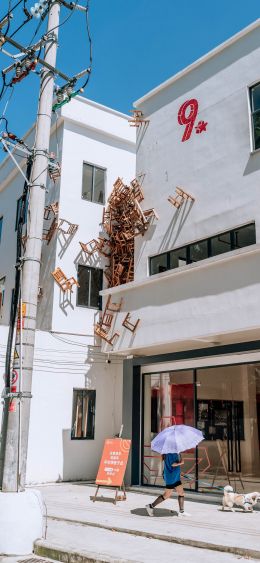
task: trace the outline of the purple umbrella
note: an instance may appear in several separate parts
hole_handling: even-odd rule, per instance
[[[196,428],[185,425],[175,425],[166,428],[155,437],[151,443],[151,449],[161,454],[174,453],[178,453],[183,452],[196,446],[204,439],[202,432]]]

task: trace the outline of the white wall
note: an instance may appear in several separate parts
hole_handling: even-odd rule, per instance
[[[61,334],[51,334],[47,332],[37,331],[36,337],[32,392],[30,426],[27,469],[27,484],[60,480],[95,479],[104,440],[119,432],[122,419],[122,365],[120,359],[113,358],[110,364],[106,364],[106,357],[100,351],[100,347],[88,347],[89,338],[83,337],[66,337]],[[73,388],[87,388],[96,390],[96,404],[95,435],[94,440],[71,440]],[[4,348],[7,336],[7,327],[0,327],[0,372],[1,380],[4,373]],[[0,420],[2,415],[2,405],[0,405]]]
[[[107,262],[96,255],[87,259],[80,247],[79,241],[86,243],[101,234],[101,223],[103,211],[103,205],[87,201],[82,198],[82,180],[83,162],[87,162],[106,169],[106,200],[112,190],[113,184],[119,175],[128,183],[135,175],[135,133],[130,127],[126,117],[110,110],[96,105],[81,98],[64,107],[65,124],[63,141],[62,170],[59,216],[79,225],[77,232],[66,248],[62,234],[57,234],[56,265],[62,269],[68,277],[77,277],[77,267],[79,263],[103,268]],[[93,335],[93,323],[97,320],[98,311],[76,306],[76,298],[77,292],[75,288],[68,301],[55,283],[54,290],[53,317],[53,329]]]
[[[199,66],[185,73],[153,96],[137,104],[150,123],[137,140],[137,170],[146,173],[143,186],[145,198],[142,204],[143,209],[154,207],[159,215],[159,220],[152,223],[144,237],[136,236],[135,257],[135,282],[126,287],[113,290],[114,299],[123,297],[123,312],[119,314],[114,329],[121,333],[114,350],[137,351],[143,348],[157,346],[157,351],[165,344],[208,336],[229,333],[259,328],[260,298],[260,280],[259,257],[260,227],[259,192],[260,172],[260,151],[251,154],[247,86],[260,80],[259,66],[260,62],[260,22],[258,26],[234,44],[228,46],[220,53],[201,62]],[[259,246],[246,248],[148,278],[148,265],[149,257],[222,232],[253,221],[256,225],[256,240]],[[183,103],[195,97],[200,105],[196,122],[203,120],[208,123],[206,132],[197,135],[194,130],[188,142],[180,142],[185,128],[177,123],[178,110]],[[192,204],[188,202],[178,210],[167,201],[168,195],[173,194],[177,185],[193,195],[196,201]],[[133,322],[140,317],[140,323],[134,336],[121,326],[123,313],[132,312]]]
[[[95,479],[104,440],[119,432],[122,419],[122,359],[114,357],[110,363],[106,363],[107,356],[101,353],[99,341],[94,337],[93,326],[99,315],[99,310],[76,306],[76,288],[70,296],[63,295],[50,274],[58,265],[68,277],[77,276],[77,263],[104,267],[104,263],[98,258],[88,260],[82,255],[79,241],[86,242],[100,235],[100,223],[102,218],[103,206],[81,199],[83,162],[87,162],[106,168],[106,198],[109,194],[118,175],[128,182],[135,176],[135,132],[128,124],[127,117],[119,113],[81,98],[75,99],[62,109],[57,136],[54,128],[50,149],[56,151],[56,140],[59,146],[59,158],[62,164],[61,179],[54,184],[50,180],[46,196],[46,205],[59,199],[59,217],[79,225],[76,235],[65,244],[61,233],[56,234],[49,245],[43,242],[40,282],[43,292],[38,308],[32,395],[27,474],[27,483],[77,479]],[[17,175],[12,183],[8,175],[10,164],[8,160],[2,168],[2,178],[7,177],[6,185],[0,194],[0,215],[4,214],[4,224],[0,249],[0,277],[7,275],[7,291],[0,335],[0,374],[4,373],[4,356],[10,308],[10,296],[14,281],[14,271],[16,235],[14,230],[16,207],[13,201],[21,195],[23,183]],[[72,406],[73,388],[83,388],[96,389],[95,440],[71,440]]]

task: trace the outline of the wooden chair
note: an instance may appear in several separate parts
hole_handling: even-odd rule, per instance
[[[55,217],[58,215],[59,207],[59,202],[57,201],[55,202],[54,202],[45,207],[44,212],[44,220],[49,220],[50,218],[50,216],[54,215]]]
[[[65,219],[59,219],[58,226],[57,224],[57,229],[61,232],[67,235],[73,236],[76,232],[78,228],[78,225],[70,222]]]
[[[194,197],[190,194],[186,192],[181,188],[177,186],[175,190],[176,194],[175,196],[171,196],[171,194],[168,198],[168,200],[175,208],[179,209],[186,199],[187,200],[195,201]]]
[[[135,324],[131,323],[129,319],[130,319],[130,313],[127,313],[127,314],[122,323],[122,326],[129,330],[133,333],[134,333],[140,321],[140,319],[137,320]]]
[[[104,312],[104,313],[101,319],[100,323],[101,327],[105,326],[106,327],[111,328],[114,316],[112,313]]]
[[[113,286],[115,286],[120,285],[121,281],[121,277],[123,273],[125,268],[124,267],[121,263],[118,263],[113,272],[113,276],[112,280]]]
[[[231,480],[235,481],[236,483],[236,479],[238,479],[244,491],[244,486],[241,472],[231,471],[229,471],[228,466],[228,454],[227,443],[217,438],[216,443],[219,455],[219,461],[212,483],[212,488],[218,475],[220,467],[222,466],[226,475],[229,484],[231,485]]]
[[[80,242],[79,243],[84,253],[88,255],[89,256],[93,255],[98,249],[98,242],[96,239],[92,239],[92,240],[86,243]]]
[[[159,219],[159,217],[157,213],[154,208],[150,208],[152,209],[145,210],[143,213],[145,217],[145,218],[149,220],[149,219],[156,218],[158,221]]]
[[[170,195],[169,194],[168,200],[175,208],[179,209],[184,202],[184,199],[178,196],[174,197]]]
[[[132,117],[128,121],[130,125],[130,126],[139,127],[143,124],[148,124],[149,122],[149,120],[145,119],[141,110],[131,110],[129,111],[133,114]]]
[[[190,200],[195,201],[195,198],[190,194],[184,191],[182,188],[176,187],[176,191],[177,195],[181,197],[186,200]]]
[[[74,284],[75,285],[80,286],[76,279],[74,277],[68,278],[67,277],[62,270],[58,267],[51,274],[56,282],[64,293],[67,291],[73,292],[72,288]]]
[[[57,229],[58,225],[58,221],[55,216],[49,228],[43,229],[43,234],[42,239],[47,241],[47,245],[49,244],[53,237]]]
[[[119,333],[114,333],[110,338],[107,330],[103,329],[101,325],[98,323],[97,322],[94,326],[94,331],[95,335],[100,337],[101,338],[109,344],[113,346],[113,343],[114,339],[119,337]]]
[[[106,303],[104,312],[109,311],[115,312],[119,312],[120,311],[122,306],[123,301],[122,297],[119,302],[120,303],[112,303],[111,300],[111,295],[109,295]]]
[[[144,194],[140,183],[137,178],[134,178],[130,183],[133,189],[133,193],[134,197],[139,203],[144,200]]]

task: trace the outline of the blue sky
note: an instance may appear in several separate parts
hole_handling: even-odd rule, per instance
[[[252,22],[259,17],[259,0],[220,0],[213,2],[202,0],[181,2],[176,0],[90,0],[90,10],[89,14],[91,34],[93,43],[93,72],[88,86],[84,94],[88,98],[126,113],[130,110],[134,101],[159,84]],[[72,75],[89,65],[89,54],[84,15],[80,12],[73,15],[59,30],[59,49],[57,66],[67,74]],[[20,136],[28,129],[35,119],[39,81],[38,75],[32,75],[16,85],[7,110],[9,129]],[[33,19],[14,37],[22,43],[28,44],[39,21]],[[11,31],[22,21],[22,14],[19,8],[14,13]],[[0,54],[0,69],[4,68],[10,64],[9,58]],[[7,11],[8,0],[1,0],[0,17]],[[0,103],[0,111],[2,115],[7,96]],[[63,7],[61,15],[61,22],[67,16],[67,12]],[[31,0],[27,0],[27,6],[31,7],[35,3]],[[44,32],[45,22],[41,27]],[[81,0],[84,5],[86,0]]]

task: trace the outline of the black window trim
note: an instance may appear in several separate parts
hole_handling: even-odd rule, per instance
[[[252,95],[251,93],[253,89],[254,88],[259,85],[260,87],[260,80],[255,81],[257,82],[252,83],[247,86],[248,96],[249,117],[250,133],[250,143],[251,153],[260,152],[260,148],[255,148],[254,124],[254,122],[253,118],[255,114],[260,113],[260,108],[257,110],[253,111],[252,102]]]
[[[100,205],[104,207],[105,206],[106,198],[106,194],[107,174],[107,168],[92,163],[87,161],[83,161],[82,172],[82,183],[81,198],[83,201],[87,201],[89,203]],[[102,203],[93,200],[94,185],[95,169],[103,170],[104,174],[104,202]],[[92,200],[89,200],[83,197],[83,174],[84,164],[91,166],[94,170],[92,182],[91,199]]]
[[[2,215],[0,215],[0,226],[1,224],[0,229],[0,244],[2,240],[3,226],[3,222],[4,216]]]
[[[248,222],[241,225],[225,231],[222,231],[209,237],[201,239],[196,240],[181,246],[162,253],[150,256],[148,259],[149,269],[148,267],[149,276],[157,275],[165,272],[158,272],[155,274],[151,274],[151,262],[153,258],[157,258],[166,254],[167,254],[167,271],[176,270],[184,266],[180,266],[175,268],[170,268],[170,253],[174,251],[178,251],[180,249],[186,248],[187,254],[187,262],[185,267],[195,262],[190,259],[190,247],[195,244],[202,243],[207,240],[208,257],[201,260],[196,261],[199,262],[203,262],[204,260],[239,250],[242,248],[247,248],[248,246],[252,246],[252,244],[238,248],[235,243],[235,232],[242,229],[247,227],[254,226],[255,228],[255,221]],[[230,244],[231,248],[229,251],[218,254],[212,254],[212,248],[211,243],[212,239],[216,238],[230,233]]]
[[[96,420],[96,402],[97,394],[96,389],[92,389],[80,387],[73,387],[72,400],[72,415],[71,428],[71,432],[70,436],[71,440],[95,440]],[[85,392],[83,391],[95,392],[95,405],[94,420],[93,437],[87,437],[89,436],[81,437],[76,437],[72,436],[73,428],[73,416],[74,396],[74,392],[78,392],[76,391]]]
[[[76,300],[76,307],[87,309],[90,309],[98,311],[102,310],[102,296],[99,295],[98,299],[99,301],[99,305],[100,306],[96,307],[89,305],[83,305],[78,303],[78,289],[77,287]],[[80,264],[79,262],[77,269],[77,282],[78,280],[78,271],[79,267],[84,267],[89,269],[90,270],[100,270],[102,273],[102,286],[100,290],[101,292],[103,288],[103,269],[98,267],[90,266],[87,264]],[[90,302],[91,286],[91,275],[90,278],[89,288],[88,297],[88,303]]]

